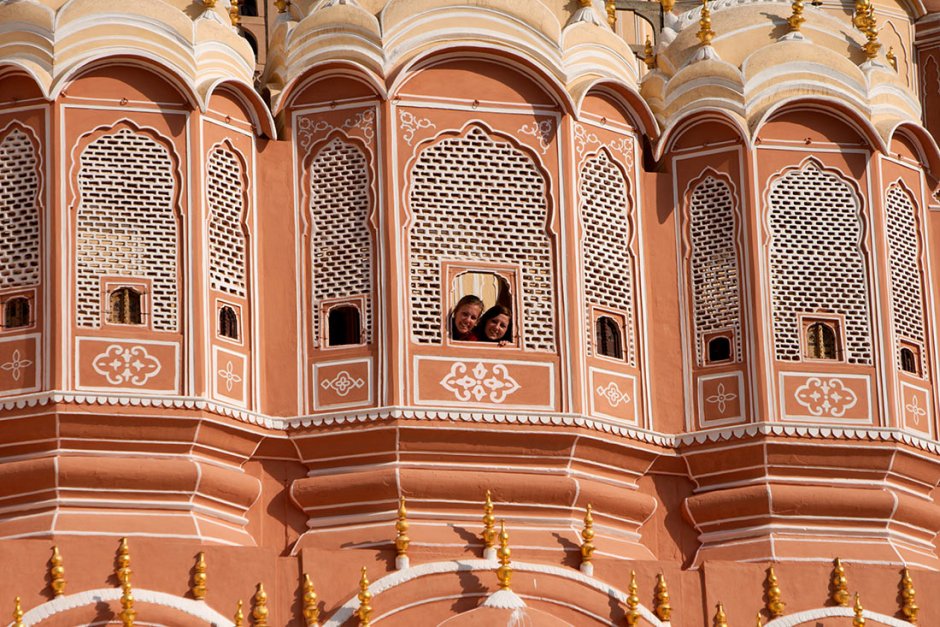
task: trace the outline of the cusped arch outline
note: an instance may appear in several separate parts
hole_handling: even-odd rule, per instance
[[[247,113],[257,135],[263,135],[274,140],[278,139],[277,130],[272,114],[257,91],[251,86],[240,80],[222,76],[205,86],[205,93],[200,106],[200,111],[206,114],[214,94],[218,91],[224,91],[232,95]]]
[[[658,161],[666,154],[671,151],[676,143],[682,138],[684,134],[695,128],[697,124],[707,122],[716,122],[727,126],[741,140],[742,144],[750,148],[752,143],[744,120],[726,110],[715,107],[706,107],[687,112],[668,125],[663,131],[654,149],[654,159]]]
[[[340,77],[356,81],[368,87],[376,97],[383,100],[387,99],[388,92],[383,78],[364,66],[350,62],[331,59],[310,66],[296,76],[290,79],[272,99],[272,110],[275,115],[279,114],[284,110],[293,106],[295,99],[311,85],[323,81],[327,81],[335,77]]]
[[[634,88],[622,81],[608,77],[594,78],[579,89],[572,95],[575,108],[575,116],[579,121],[584,113],[583,108],[585,99],[591,94],[599,94],[615,100],[625,115],[643,135],[651,141],[655,141],[660,134],[659,125],[648,103]]]
[[[806,610],[771,620],[764,627],[796,627],[822,618],[839,617],[855,618],[855,611],[852,607],[833,606]],[[911,627],[911,623],[886,615],[868,610],[863,610],[862,614],[865,619],[875,621],[888,627]]]
[[[865,139],[869,149],[883,153],[887,153],[888,149],[886,138],[881,135],[878,130],[868,117],[840,100],[823,96],[806,97],[798,96],[781,100],[769,107],[759,119],[753,121],[751,136],[757,138],[761,130],[770,122],[777,118],[787,114],[802,111],[808,111],[823,114],[845,124],[855,132],[861,138]]]

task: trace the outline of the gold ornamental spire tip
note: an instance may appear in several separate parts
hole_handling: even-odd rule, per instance
[[[409,526],[407,519],[406,501],[403,495],[400,499],[395,527],[397,532],[395,543],[397,554],[399,556],[406,556],[410,541],[407,532]]]
[[[877,21],[874,14],[874,6],[870,1],[867,6],[867,15],[865,33],[867,41],[862,47],[866,55],[867,59],[872,60],[876,58],[881,45],[878,41]]]
[[[778,580],[772,565],[767,572],[766,585],[767,603],[766,608],[770,614],[770,618],[776,618],[784,615],[785,604],[782,600],[782,594],[778,584]]]
[[[134,627],[135,623],[136,613],[134,609],[134,600],[131,584],[129,577],[122,583],[122,595],[120,599],[122,610],[119,616],[122,622],[123,627]]]
[[[606,0],[605,7],[607,15],[607,20],[609,25],[613,30],[616,26],[617,20],[616,5],[615,0]]]
[[[863,615],[863,608],[861,604],[860,598],[858,593],[855,593],[854,616],[852,625],[855,627],[862,627],[866,624],[866,620]]]
[[[199,600],[204,600],[207,593],[207,565],[204,552],[199,552],[195,564],[191,591],[194,599]]]
[[[497,533],[495,529],[495,524],[494,507],[490,490],[487,490],[485,494],[484,513],[482,520],[484,526],[482,535],[484,542],[485,549],[494,548],[497,538]]]
[[[631,577],[628,589],[628,593],[626,602],[627,606],[626,619],[626,624],[630,627],[636,627],[639,623],[640,615],[639,610],[640,600],[638,596],[638,588],[635,571],[631,571]]]
[[[61,555],[57,546],[52,546],[53,553],[50,559],[50,585],[54,593],[55,598],[63,595],[66,587],[65,572]]]
[[[359,584],[360,591],[357,596],[360,602],[359,607],[356,613],[359,619],[359,623],[360,627],[368,627],[370,624],[370,619],[372,611],[371,601],[373,596],[369,589],[370,583],[367,574],[367,569],[364,565],[361,570],[361,576]]]
[[[651,39],[648,34],[644,46],[644,58],[643,60],[646,65],[648,69],[654,69],[656,60],[653,45]]]
[[[216,0],[203,0],[203,4],[205,8],[209,9],[214,8],[216,4]]]
[[[763,622],[761,614],[759,610],[756,615],[756,627],[763,627]]]
[[[131,561],[127,537],[123,537],[120,542],[117,558],[117,566],[115,574],[119,583],[123,585],[127,581],[129,581],[132,571],[130,567]]]
[[[859,30],[864,32],[867,28],[867,20],[869,0],[856,0],[855,3],[852,21],[854,26]]]
[[[303,587],[303,613],[306,627],[312,627],[318,624],[320,611],[318,605],[318,597],[314,589],[314,586],[309,575],[305,573]]]
[[[830,597],[833,602],[842,607],[849,607],[850,596],[848,592],[846,572],[841,562],[840,558],[835,558],[833,571],[831,577],[831,593]]]
[[[243,604],[243,600],[238,600],[236,611],[233,617],[234,619],[234,627],[242,627],[244,621]]]
[[[671,605],[669,599],[669,595],[664,574],[660,573],[657,576],[657,583],[655,589],[655,612],[658,618],[663,621],[669,621],[671,618]]]
[[[281,14],[286,13],[289,3],[287,0],[275,0],[274,3],[278,13]]]
[[[791,16],[787,20],[788,23],[792,32],[800,32],[802,24],[806,21],[806,19],[803,14],[804,6],[803,0],[794,0],[791,6],[792,10]]]
[[[579,0],[582,9],[583,8],[589,8],[593,5],[593,0]]]
[[[708,0],[703,0],[702,4],[701,17],[699,21],[700,27],[697,36],[703,46],[707,46],[710,45],[716,33],[711,28],[711,23],[710,12],[708,8]]]
[[[917,624],[919,608],[916,602],[916,591],[909,570],[905,567],[902,572],[901,589],[902,602],[901,609],[902,613],[908,622],[912,624]]]
[[[893,51],[893,47],[889,47],[888,51],[886,53],[886,58],[893,69],[896,71],[898,70],[898,62],[896,56]]]
[[[713,619],[713,627],[728,627],[727,618],[721,602],[718,602],[716,606],[716,613]]]
[[[675,5],[675,0],[660,0],[661,5],[662,9],[665,13],[671,13]]]
[[[231,0],[231,5],[229,11],[229,15],[232,26],[238,27],[240,25],[241,19],[238,0]]]
[[[14,610],[12,615],[13,619],[13,627],[23,627],[22,619],[24,614],[21,604],[21,598],[17,596],[14,601]]]
[[[269,611],[267,608],[267,594],[264,589],[263,583],[259,582],[257,585],[256,592],[254,596],[254,607],[252,611],[252,616],[255,627],[267,627],[267,622]]]
[[[583,520],[584,526],[581,532],[582,542],[580,549],[582,557],[582,563],[590,563],[595,549],[593,542],[595,535],[593,527],[592,505],[587,503],[586,512]]]
[[[509,547],[509,534],[505,527],[505,521],[500,521],[499,542],[499,546],[497,553],[500,565],[497,570],[497,575],[499,582],[499,590],[507,590],[511,589],[511,580],[512,572],[510,559],[511,557],[511,551]]]

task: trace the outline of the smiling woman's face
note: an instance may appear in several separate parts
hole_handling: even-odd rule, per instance
[[[508,328],[510,321],[509,315],[499,314],[489,320],[488,320],[484,329],[484,333],[489,340],[499,340],[504,336]]]
[[[464,335],[470,332],[475,327],[483,309],[479,305],[465,304],[458,308],[454,315],[454,323],[458,333]]]

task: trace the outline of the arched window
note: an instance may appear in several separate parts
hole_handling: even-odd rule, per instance
[[[115,324],[119,324],[138,325],[142,324],[141,299],[141,293],[130,287],[121,287],[111,292],[109,296],[109,303],[108,322]]]
[[[361,343],[361,332],[360,313],[358,307],[351,305],[344,305],[331,308],[328,314],[328,346],[357,345]]]
[[[620,328],[616,321],[607,316],[599,316],[596,322],[596,333],[597,353],[601,355],[618,359],[623,359],[623,352]]]
[[[707,346],[707,357],[709,363],[716,363],[730,360],[732,356],[731,340],[725,336],[718,336],[710,339]]]
[[[25,297],[15,297],[6,301],[4,305],[4,328],[8,329],[28,326],[30,322],[30,308],[29,299]]]
[[[219,311],[218,328],[218,333],[220,336],[236,340],[239,338],[238,319],[237,314],[233,308],[229,306],[222,306]]]
[[[807,357],[814,359],[828,359],[833,360],[838,359],[837,342],[837,334],[833,324],[824,322],[813,322],[806,327],[806,341]]]
[[[900,351],[901,370],[915,375],[920,374],[918,366],[918,359],[915,351],[908,347],[902,347]]]

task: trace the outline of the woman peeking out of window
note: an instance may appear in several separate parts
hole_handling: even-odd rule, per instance
[[[477,336],[480,341],[499,343],[500,347],[511,341],[512,337],[511,311],[507,307],[497,304],[486,311],[480,319],[473,333]]]
[[[477,341],[481,339],[476,333],[476,328],[484,307],[483,301],[475,295],[469,294],[462,297],[457,303],[450,317],[450,332],[452,340],[463,341]]]

